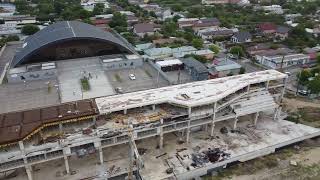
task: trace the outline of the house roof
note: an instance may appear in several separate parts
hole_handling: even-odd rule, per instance
[[[134,27],[135,32],[138,33],[154,32],[154,25],[149,23],[138,23],[140,24],[135,24]]]
[[[208,70],[205,65],[192,57],[187,57],[189,58],[183,58],[182,61],[185,65],[186,66],[195,70],[196,71],[198,72],[196,73],[208,73]]]
[[[290,29],[288,27],[282,26],[278,26],[276,30],[278,32],[276,33],[284,34],[288,33]]]
[[[263,24],[259,24],[258,27],[260,30],[265,31],[272,30],[276,30],[276,28],[277,28],[275,24],[271,23],[261,23]]]
[[[239,42],[244,42],[248,39],[251,39],[252,37],[252,36],[249,32],[245,31],[241,31],[243,32],[236,32],[234,35],[234,37],[238,39]]]
[[[233,61],[226,59],[225,60],[219,61],[214,67],[214,69],[218,72],[229,70],[238,69],[242,68],[240,67],[242,66],[237,63]]]

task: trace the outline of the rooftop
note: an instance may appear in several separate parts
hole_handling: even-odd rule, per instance
[[[104,97],[96,99],[96,103],[100,113],[105,114],[117,111],[155,104],[168,103],[173,103],[182,105],[187,107],[198,106],[215,102],[240,89],[245,87],[249,84],[264,82],[264,81],[282,79],[288,76],[275,70],[267,70],[265,71],[257,72],[222,78],[204,81],[195,82],[149,90],[117,95],[110,97]]]

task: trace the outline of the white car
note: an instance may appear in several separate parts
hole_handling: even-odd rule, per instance
[[[129,74],[129,78],[132,80],[135,80],[136,78],[134,74]]]

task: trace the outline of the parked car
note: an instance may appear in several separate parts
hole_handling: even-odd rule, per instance
[[[299,94],[303,96],[307,96],[308,95],[308,91],[306,90],[299,89],[298,91],[298,95]]]
[[[121,94],[125,93],[124,92],[122,88],[120,87],[116,87],[115,89],[116,93]]]
[[[136,78],[134,74],[129,74],[129,78],[132,80],[135,80]]]

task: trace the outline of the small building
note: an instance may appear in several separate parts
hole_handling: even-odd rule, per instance
[[[214,52],[208,49],[204,49],[206,50],[198,50],[193,53],[193,54],[197,55],[202,56],[209,60],[214,58]]]
[[[140,24],[135,24],[134,27],[133,32],[140,37],[144,37],[146,35],[153,35],[154,33],[154,25],[150,23],[138,23]]]
[[[170,59],[168,60],[158,61],[155,63],[157,67],[163,71],[164,72],[172,71],[183,70],[184,68],[183,62],[181,60],[177,59]]]
[[[270,55],[262,53],[256,55],[256,60],[261,64],[267,67],[274,69],[284,68],[297,65],[303,65],[309,62],[310,58],[310,57],[304,54],[297,53],[287,54],[286,55],[282,54],[275,54]]]
[[[241,32],[237,32],[231,37],[231,41],[234,43],[242,43],[251,42],[252,40],[252,36],[249,32],[245,31],[239,31]]]
[[[108,55],[99,57],[100,59],[100,61],[104,70],[110,70],[121,69],[134,68],[139,67],[143,65],[143,61],[141,57],[137,55],[133,54],[131,55]]]
[[[6,25],[7,24],[23,25],[28,24],[35,24],[36,22],[36,17],[31,16],[27,15],[13,15],[11,16],[3,17],[3,19]]]
[[[145,55],[147,55],[150,59],[154,59],[155,60],[168,57],[172,56],[172,49],[168,47],[164,47],[162,48],[154,48],[148,49],[144,51]]]
[[[216,18],[202,18],[204,19],[200,19],[196,22],[194,24],[192,28],[195,31],[202,29],[211,28],[215,28],[219,27],[220,23],[220,21]]]
[[[187,57],[189,58],[183,58],[182,61],[184,64],[186,70],[188,71],[192,78],[192,80],[196,81],[207,80],[208,78],[209,72],[205,65],[200,62],[192,57]]]
[[[215,78],[224,77],[230,75],[234,75],[239,74],[241,66],[241,65],[233,61],[226,58],[222,58],[214,61],[213,64],[210,69],[210,78]]]
[[[135,46],[135,50],[138,51],[143,51],[151,48],[155,48],[154,47],[153,43],[146,43],[142,44],[138,44]]]

